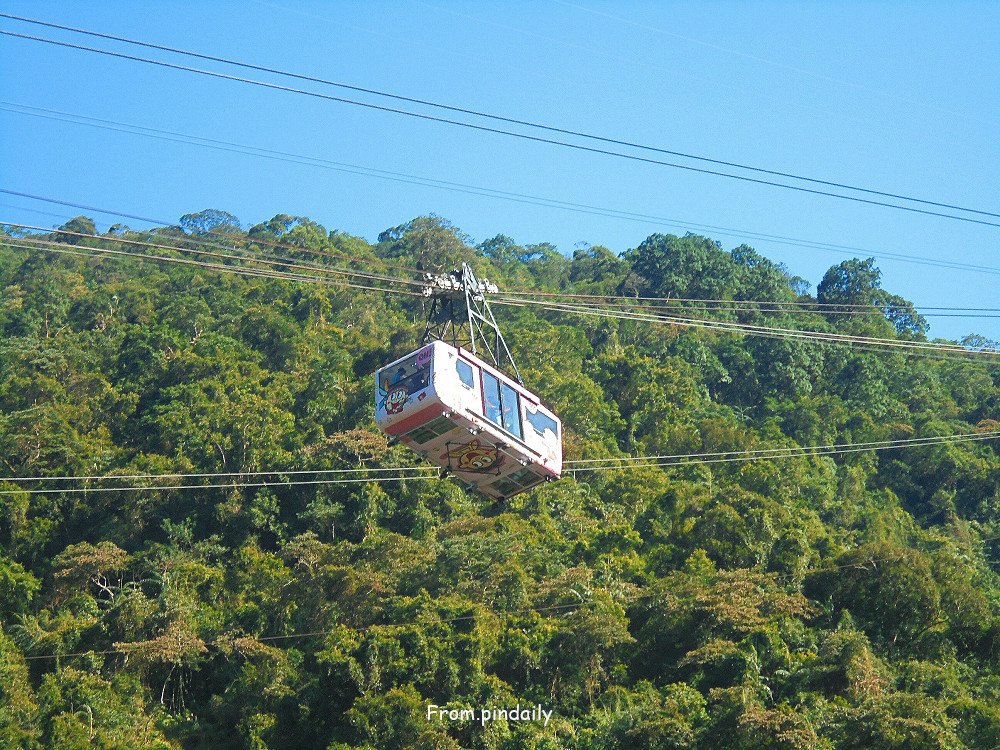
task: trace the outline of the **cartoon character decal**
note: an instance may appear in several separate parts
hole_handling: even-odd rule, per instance
[[[401,412],[409,398],[409,391],[407,387],[400,385],[392,388],[388,393],[385,399],[385,409],[388,414],[396,414]]]
[[[473,473],[497,473],[504,457],[495,446],[484,444],[477,438],[468,443],[460,444],[448,444],[450,449],[441,459],[447,458],[451,468],[458,471]],[[452,463],[453,458],[458,464]]]
[[[415,394],[418,402],[427,396],[423,392],[431,385],[430,374],[433,356],[433,347],[427,346],[405,360],[382,370],[377,377],[377,408],[384,408],[388,415],[400,414]]]

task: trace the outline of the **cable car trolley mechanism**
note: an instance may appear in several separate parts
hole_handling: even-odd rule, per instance
[[[443,275],[425,274],[429,285],[423,293],[431,299],[431,307],[420,348],[376,372],[375,416],[379,428],[393,440],[399,440],[470,488],[497,499],[506,499],[542,482],[559,478],[562,467],[561,421],[525,388],[485,296],[499,291],[491,282],[477,279],[467,263],[462,268]],[[502,371],[505,363],[514,374],[513,379]]]

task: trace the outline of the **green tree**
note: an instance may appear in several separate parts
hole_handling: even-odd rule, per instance
[[[206,209],[199,212],[185,215],[180,218],[180,224],[187,232],[198,235],[204,235],[212,233],[222,233],[240,230],[241,225],[239,219],[231,213],[217,209]]]

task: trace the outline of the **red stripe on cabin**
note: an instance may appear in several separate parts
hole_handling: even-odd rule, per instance
[[[443,407],[439,404],[435,404],[419,411],[395,424],[386,427],[385,432],[390,435],[394,436],[411,431],[413,429],[427,422],[443,413]]]

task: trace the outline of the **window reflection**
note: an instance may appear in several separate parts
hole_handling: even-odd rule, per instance
[[[391,390],[396,390],[402,387],[410,394],[423,389],[429,385],[432,354],[431,349],[424,349],[398,364],[385,369],[379,374],[379,385],[383,392],[387,393]]]

